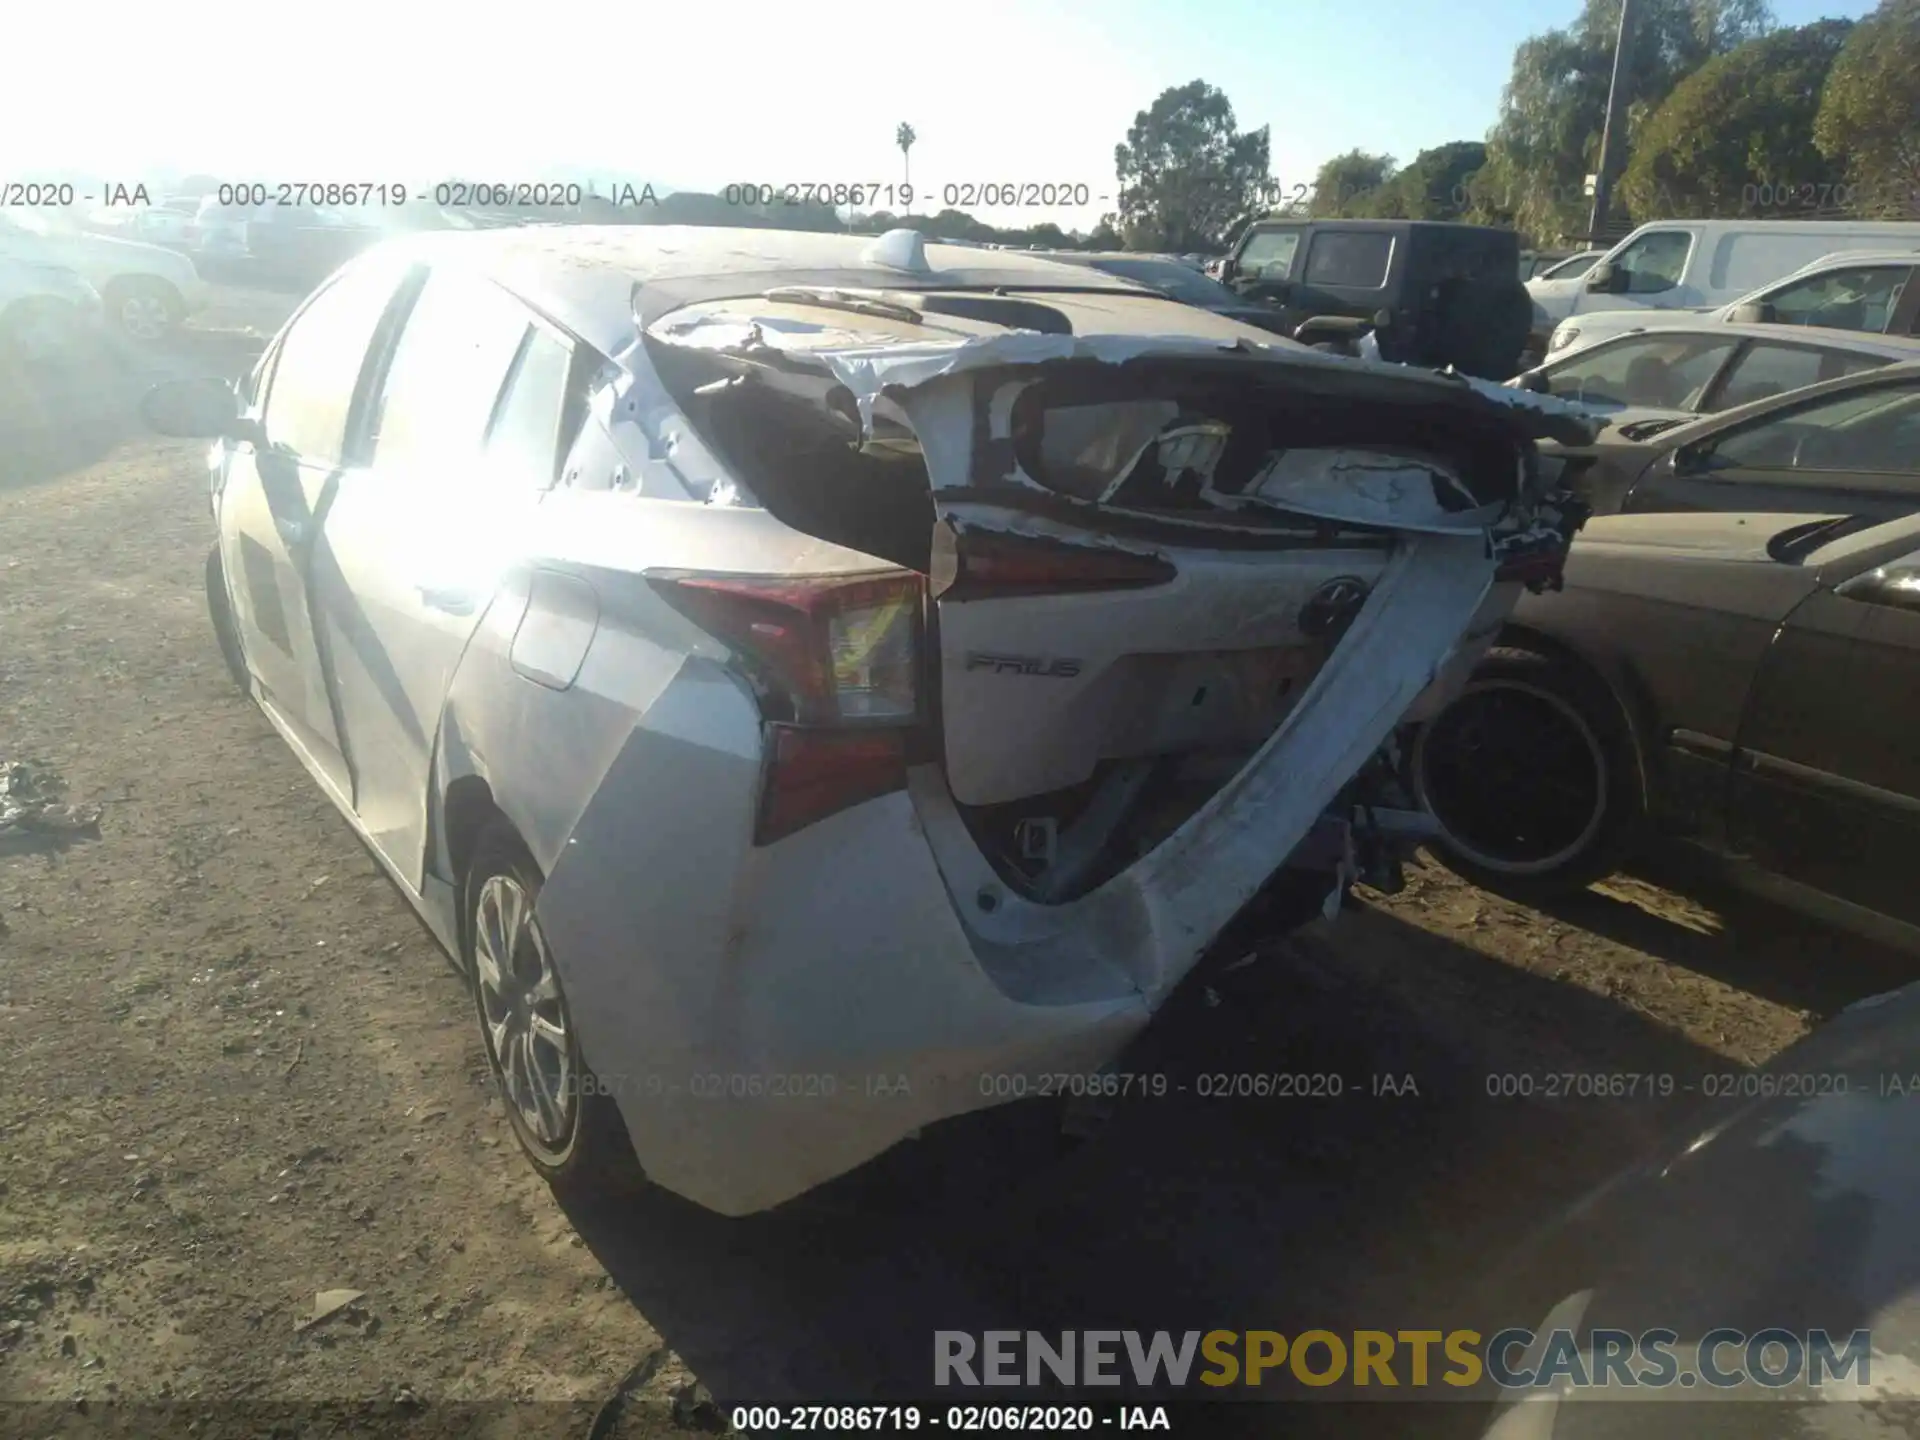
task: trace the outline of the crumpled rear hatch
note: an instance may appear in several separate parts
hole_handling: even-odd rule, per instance
[[[1539,476],[1533,441],[1548,436],[1580,444],[1592,435],[1585,414],[1558,401],[1463,378],[1329,357],[1296,348],[1169,337],[1012,333],[926,335],[925,323],[877,313],[854,320],[762,303],[749,322],[738,313],[679,315],[655,327],[653,350],[700,431],[762,502],[802,528],[925,573],[937,728],[947,784],[983,844],[1030,893],[1057,900],[1155,848],[1260,752],[1312,689],[1341,641],[1428,536],[1428,563],[1443,548],[1475,597],[1534,555],[1557,565],[1580,511]],[[1465,615],[1448,631],[1404,626],[1413,668],[1430,677],[1459,639]],[[1073,860],[1092,835],[1106,858],[1098,867]],[[1077,885],[1063,883],[1057,867],[1072,859]],[[1357,728],[1398,719],[1355,715]]]

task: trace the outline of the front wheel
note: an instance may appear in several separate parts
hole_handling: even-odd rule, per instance
[[[535,909],[543,878],[522,841],[502,819],[482,830],[466,879],[462,950],[490,1073],[522,1153],[555,1190],[570,1197],[632,1189],[644,1181],[611,1092],[586,1066],[566,994]]]
[[[1498,649],[1481,664],[1458,697],[1420,728],[1410,755],[1412,788],[1442,830],[1433,847],[1444,864],[1475,884],[1525,900],[1545,898],[1581,889],[1615,870],[1639,834],[1644,814],[1634,738],[1618,703],[1601,678],[1575,661],[1512,649]]]
[[[185,314],[185,306],[179,291],[165,281],[145,275],[118,278],[107,286],[103,296],[108,317],[121,332],[133,340],[149,343],[164,339],[179,325]]]

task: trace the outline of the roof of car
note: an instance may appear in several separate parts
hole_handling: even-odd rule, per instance
[[[1920,248],[1910,246],[1905,249],[1872,249],[1842,250],[1828,253],[1790,273],[1789,278],[1828,268],[1851,268],[1868,264],[1895,264],[1920,262]],[[1757,289],[1767,289],[1776,282],[1770,281]]]
[[[1797,343],[1890,356],[1899,361],[1920,360],[1920,336],[1902,336],[1835,328],[1778,323],[1755,322],[1736,324],[1704,318],[1700,323],[1665,324],[1613,334],[1549,360],[1540,368],[1550,368],[1568,361],[1579,360],[1604,347],[1615,347],[1628,340],[1649,336],[1664,338],[1702,337],[1736,342],[1749,339],[1763,339],[1781,343]]]
[[[1456,222],[1396,219],[1290,216],[1269,216],[1252,222],[1248,228],[1254,230],[1285,226],[1317,225],[1336,226],[1342,230],[1378,230],[1399,232],[1413,230],[1436,232],[1441,231],[1488,232],[1513,233],[1496,227]]]
[[[869,258],[874,236],[780,230],[687,226],[551,226],[430,232],[387,242],[378,249],[430,263],[478,266],[595,347],[610,353],[632,338],[636,312],[646,324],[685,305],[796,286],[901,290],[1107,291],[1144,298],[1150,293],[1131,282],[1080,266],[1065,266],[1024,252],[987,250],[927,242],[924,269],[894,269]]]
[[[1699,416],[1683,425],[1661,431],[1646,442],[1661,448],[1675,448],[1701,435],[1714,433],[1744,419],[1812,399],[1920,379],[1920,359],[1898,362],[1773,395],[1761,397],[1742,405]]]

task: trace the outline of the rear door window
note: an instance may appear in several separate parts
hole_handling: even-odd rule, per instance
[[[1880,367],[1888,362],[1887,358],[1825,347],[1759,342],[1752,344],[1723,377],[1711,407],[1715,410],[1729,409],[1824,381]]]
[[[1832,271],[1785,285],[1766,297],[1775,323],[1807,325],[1885,334],[1912,275],[1912,266],[1862,266]]]
[[[1880,387],[1821,401],[1738,428],[1711,446],[1713,455],[1721,464],[1753,469],[1812,470],[1920,475],[1920,382]]]
[[[1546,368],[1549,390],[1554,396],[1603,409],[1648,408],[1675,410],[1690,410],[1739,343],[1738,337],[1667,336],[1647,334],[1596,347]]]
[[[534,320],[530,311],[509,293],[485,279],[456,272],[435,272],[429,276],[402,328],[369,418],[364,453],[375,468],[408,470],[472,464],[479,460],[504,382]]]
[[[1393,245],[1393,236],[1387,233],[1320,230],[1313,235],[1307,258],[1304,280],[1306,284],[1337,288],[1376,289],[1385,286]]]
[[[485,450],[488,469],[498,480],[545,486],[557,479],[569,416],[570,380],[575,370],[575,348],[557,333],[538,323],[528,326],[486,432]]]

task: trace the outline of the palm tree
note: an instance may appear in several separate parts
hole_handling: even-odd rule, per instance
[[[903,122],[896,127],[895,142],[903,156],[903,183],[910,184],[910,150],[917,139],[917,134],[910,124]]]

